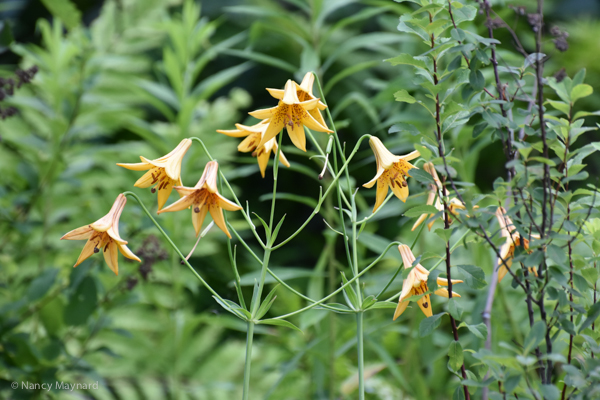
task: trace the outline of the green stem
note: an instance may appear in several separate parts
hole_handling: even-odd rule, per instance
[[[364,375],[364,329],[363,323],[364,313],[359,311],[356,315],[357,335],[358,368],[359,392],[359,400],[365,400]]]
[[[403,265],[403,262],[401,262],[392,278],[390,279],[384,288],[380,291],[376,297],[377,300],[389,287],[395,279],[401,270]],[[422,224],[420,229],[419,229],[418,233],[409,249],[413,250],[422,232],[425,225],[426,224]]]
[[[374,261],[362,270],[362,271],[342,285],[336,290],[320,300],[299,310],[283,315],[273,318],[274,319],[284,319],[294,315],[296,315],[320,305],[329,299],[336,295],[348,286],[353,283],[361,276],[367,272],[379,262],[387,253],[392,246],[397,245],[395,246],[402,244],[396,241],[389,244],[381,255],[374,260]]]
[[[254,330],[254,323],[249,321],[248,320],[247,327],[246,352],[245,355],[244,376],[243,387],[243,400],[248,400],[250,383],[251,359],[252,353],[252,349]]]
[[[138,203],[146,214],[148,216],[170,245],[180,257],[184,263],[196,277],[207,289],[214,296],[220,300],[223,301],[223,300],[219,294],[203,279],[189,263],[183,254],[167,234],[153,217],[141,200],[135,193],[129,191],[125,191],[122,195],[133,197]]]
[[[349,163],[358,150],[362,141],[366,138],[372,136],[367,134],[362,136],[357,142],[352,152],[338,173],[334,178],[333,182],[325,192],[320,198],[314,211],[298,230],[285,240],[281,242],[277,245],[272,247],[273,251],[281,247],[287,243],[300,233],[304,228],[312,219],[319,211],[322,204],[324,200],[331,190],[336,187],[335,183],[346,169]]]

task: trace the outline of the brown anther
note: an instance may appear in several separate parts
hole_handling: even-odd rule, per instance
[[[156,189],[154,186],[151,190],[151,193],[156,193]]]
[[[152,174],[151,172],[151,175],[153,179],[152,184],[153,184],[157,182],[159,177],[160,177],[160,173],[158,171],[156,177],[153,172]]]
[[[395,186],[395,180],[391,179],[393,180],[390,180],[390,184],[393,189]]]
[[[200,208],[196,206],[194,209],[195,214],[196,213],[199,213],[200,212]]]
[[[422,304],[424,308],[428,308],[428,306],[429,306],[427,302],[423,302],[423,304]]]
[[[406,181],[403,181],[402,184],[403,187],[407,187],[408,185]]]
[[[96,247],[94,247],[94,253],[98,253],[99,251],[100,250]]]

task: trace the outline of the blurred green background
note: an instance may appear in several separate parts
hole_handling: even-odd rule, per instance
[[[1,107],[17,107],[18,115],[0,121],[0,398],[181,399],[241,399],[246,325],[221,309],[183,266],[133,200],[129,201],[121,218],[121,235],[143,262],[139,264],[120,259],[120,274],[116,278],[99,255],[72,269],[84,242],[59,242],[65,232],[103,217],[120,191],[135,190],[154,212],[157,199],[147,191],[131,187],[140,174],[117,167],[116,162],[137,162],[139,155],[154,159],[170,151],[183,137],[200,136],[242,199],[259,215],[268,215],[272,171],[262,180],[254,158],[236,151],[238,140],[218,134],[215,129],[233,129],[233,123],[253,123],[246,112],[275,105],[265,87],[282,88],[288,78],[299,82],[306,71],[318,72],[340,135],[350,148],[365,133],[379,136],[396,155],[412,151],[414,137],[386,132],[395,122],[409,122],[424,131],[433,129],[432,121],[419,111],[392,100],[395,90],[416,88],[408,71],[382,61],[401,53],[422,54],[424,45],[397,31],[398,17],[413,7],[385,0],[268,0],[183,2],[179,0],[71,0],[75,7],[62,8],[62,1],[3,1],[0,6],[0,76],[9,78],[17,68],[39,67],[34,80],[0,102]],[[305,333],[258,327],[252,374],[252,399],[352,399],[356,387],[355,330],[353,318],[313,310],[293,320]],[[392,324],[390,309],[368,313],[366,327],[367,388],[371,399],[448,399],[458,381],[447,387],[446,348],[451,338],[447,328],[421,340],[413,333],[423,315],[409,312]],[[339,270],[345,271],[343,245],[317,216],[295,240],[273,256],[272,269],[293,286],[317,299],[339,284]],[[549,34],[543,51],[550,55],[546,75],[565,70],[569,76],[586,67],[588,84],[600,87],[599,2],[590,0],[546,1],[546,28],[556,25],[569,33],[567,52],[556,50]],[[317,180],[322,164],[313,151],[301,153],[285,137],[283,150],[293,166],[280,172],[279,191],[303,196],[302,202],[282,200],[277,203],[277,216],[287,215],[279,237],[289,236],[309,215],[323,181]],[[472,138],[472,127],[453,131],[461,180],[474,182],[482,193],[504,172],[502,145],[484,137]],[[393,198],[361,235],[362,257],[367,262],[393,239],[412,244],[411,222],[401,213],[425,199],[416,195],[404,204]],[[224,298],[236,297],[224,234],[214,228],[200,243],[190,263]],[[163,214],[157,219],[186,254],[196,241],[188,213]],[[74,392],[11,390],[12,381],[89,383],[99,381],[101,388]],[[527,50],[533,52],[533,36],[526,20],[503,2],[492,2],[495,10],[518,31]],[[367,294],[377,294],[398,265],[399,256],[392,253],[365,279]],[[185,156],[182,171],[184,185],[194,185],[208,160],[196,143]],[[349,171],[359,185],[371,179],[376,170],[371,150],[364,146]],[[239,245],[238,264],[248,299],[259,267]],[[279,287],[272,316],[299,309],[305,302]],[[490,274],[492,259],[486,250],[471,246],[457,251],[456,262],[467,256]],[[478,323],[486,294],[463,288],[471,320]],[[515,330],[514,321],[525,321],[524,311],[518,308],[497,319],[494,335]],[[500,64],[517,60],[507,30],[498,28]],[[444,246],[432,235],[422,235],[414,253],[441,252]],[[375,191],[361,189],[357,200],[365,215],[370,213]],[[230,212],[228,217],[250,243],[255,243],[240,216]],[[598,91],[580,103],[585,110],[600,110]],[[507,287],[500,290],[500,301],[519,301],[520,294]],[[486,37],[484,22],[479,16],[470,28]],[[590,177],[599,174],[600,160],[590,158]],[[322,217],[335,221],[336,213],[328,203]],[[477,347],[481,339],[465,334],[466,346]],[[401,289],[400,279],[388,289],[391,295]],[[411,193],[423,193],[420,184],[411,182]],[[533,11],[534,1],[514,2]],[[316,133],[323,146],[327,136]]]

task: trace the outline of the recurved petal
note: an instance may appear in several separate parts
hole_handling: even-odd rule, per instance
[[[279,89],[267,88],[266,89],[272,97],[276,98],[274,99],[282,100],[284,96],[284,91],[283,89]]]
[[[141,262],[141,260],[129,249],[127,245],[123,244],[119,244],[117,243],[119,250],[123,256],[136,261]]]
[[[238,151],[246,153],[247,152],[251,152],[255,150],[257,146],[261,139],[261,134],[259,133],[250,133],[238,146]]]
[[[175,150],[168,159],[165,167],[165,171],[168,176],[173,180],[177,180],[180,178],[181,166],[183,158],[188,150],[191,146],[192,142],[190,139],[183,139]]]
[[[400,157],[393,154],[385,147],[379,138],[375,136],[371,136],[369,140],[369,144],[373,151],[375,156],[378,168],[388,169],[389,168],[400,160]]]
[[[319,99],[317,98],[312,98],[298,103],[304,110],[309,111],[316,109],[319,103]]]
[[[310,129],[315,131],[331,133],[333,132],[332,130],[328,129],[325,123],[322,124],[316,120],[313,116],[310,111],[308,112],[304,112],[302,116],[302,124],[303,124]],[[318,113],[318,109],[316,112]]]
[[[402,301],[406,299],[414,294],[414,286],[415,278],[414,274],[410,273],[407,277],[403,282],[402,291],[400,295],[399,300]]]
[[[284,95],[281,101],[284,103],[289,105],[296,104],[300,103],[300,100],[298,99],[296,86],[294,82],[292,80],[288,80],[285,85],[284,91]]]
[[[263,146],[270,140],[276,137],[277,134],[283,129],[284,125],[284,119],[276,119],[270,121],[268,126],[263,135],[260,142],[257,147],[258,148]]]
[[[378,179],[377,181],[376,198],[375,204],[374,206],[373,213],[377,211],[377,210],[383,203],[384,202],[388,192],[388,184],[382,179]]]
[[[88,240],[84,246],[74,266],[75,267],[76,267],[92,255],[94,254],[94,249],[96,246],[97,241],[93,241],[88,239]]]
[[[67,233],[61,237],[61,240],[80,240],[89,239],[93,232],[93,230],[90,225],[86,225],[75,229]]]
[[[411,231],[413,231],[426,220],[427,220],[428,216],[428,214],[422,214],[417,220],[414,224],[412,228],[411,227]]]
[[[306,151],[306,139],[303,125],[293,124],[293,126],[287,125],[286,126],[287,131],[290,138],[293,144],[302,151]]]
[[[152,166],[154,165],[144,162],[140,163],[117,163],[118,166],[123,167],[130,170],[141,171],[148,170],[154,167]]]
[[[248,136],[251,132],[250,132],[246,130],[237,129],[233,130],[216,130],[216,132],[223,134],[227,136],[239,138]]]
[[[196,236],[198,236],[201,230],[203,223],[204,220],[208,212],[208,208],[206,205],[202,204],[199,208],[199,212],[197,214],[193,208],[192,211],[192,220],[193,224],[196,234]]]
[[[395,181],[391,181],[390,180],[390,185],[394,194],[402,201],[405,202],[409,194],[409,190],[408,186],[404,186],[397,180]],[[391,182],[395,182],[393,185]]]
[[[414,159],[420,156],[420,152],[416,150],[410,153],[399,157],[405,161],[409,161]]]
[[[219,207],[220,207],[228,211],[235,211],[243,209],[235,203],[227,199],[218,193],[215,193],[214,196],[217,196],[218,202]]]
[[[409,301],[399,301],[395,311],[394,313],[393,320],[396,320],[406,309],[409,303]]]
[[[439,277],[437,279],[437,284],[443,286],[448,286],[448,279]],[[463,283],[463,281],[462,280],[452,279],[451,281],[453,285],[459,283]]]
[[[191,196],[184,196],[175,202],[171,204],[167,207],[158,211],[158,215],[159,214],[166,212],[171,212],[180,211],[185,209],[191,206],[193,202],[193,200]]]
[[[118,227],[118,220],[117,223],[110,228],[106,232],[110,238],[117,242],[121,244],[127,244],[128,242],[122,239],[119,234]]]
[[[258,163],[262,178],[264,178],[266,170],[270,156],[269,152],[265,151],[264,148],[256,152],[258,153],[256,157]]]
[[[134,184],[135,187],[143,188],[147,188],[156,183],[161,173],[161,169],[159,168],[153,167],[153,168],[140,177]]]
[[[433,292],[435,294],[442,297],[449,298],[449,292],[447,289],[443,288],[440,288]],[[452,293],[452,297],[461,297],[459,294],[453,291]]]
[[[216,225],[231,239],[231,235],[228,230],[225,223],[222,208],[212,205],[208,208],[208,209]]]
[[[105,247],[103,251],[105,260],[110,269],[118,276],[118,252],[119,254],[117,243],[111,240]]]
[[[273,107],[265,109],[261,109],[250,112],[248,114],[252,116],[259,119],[265,119],[270,118],[274,115],[275,115],[279,106],[280,105]]]
[[[174,186],[173,188],[175,189],[180,196],[181,197],[187,196],[197,190],[196,188],[193,188],[181,186]]]
[[[420,298],[417,302],[417,303],[422,311],[427,317],[431,317],[433,315],[432,313],[432,309],[430,299],[430,295],[428,294]]]
[[[316,107],[315,109],[308,111],[308,112],[313,119],[321,125],[321,126],[326,127],[327,125],[322,114],[321,113]]]
[[[374,178],[361,186],[368,188],[372,188],[373,186],[384,172],[385,172],[385,169],[383,168],[378,167],[377,170],[377,172]]]
[[[173,181],[171,181],[161,188],[159,186],[158,193],[157,197],[158,199],[158,210],[162,209],[166,203],[172,191],[174,184],[173,186]]]
[[[300,88],[307,93],[312,95],[312,90],[314,82],[314,76],[312,72],[307,72],[304,76],[300,84]]]
[[[279,161],[284,165],[289,168],[290,166],[290,164],[283,152],[284,151],[280,151],[279,156]],[[275,146],[275,152],[277,149],[277,143]]]

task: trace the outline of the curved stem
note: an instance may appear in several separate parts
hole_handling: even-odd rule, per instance
[[[340,292],[344,289],[349,285],[355,282],[358,278],[364,274],[379,262],[387,253],[392,246],[402,244],[396,241],[389,244],[381,255],[376,259],[362,271],[342,285],[336,290],[320,300],[315,302],[315,303],[290,313],[273,318],[276,319],[282,319],[287,318],[291,316],[296,315],[322,304],[326,301]]]
[[[221,296],[203,279],[189,263],[184,255],[167,234],[160,225],[153,217],[149,211],[138,196],[134,192],[127,191],[122,194],[124,195],[133,197],[138,203],[146,214],[151,220],[167,241],[179,256],[183,262],[203,285],[207,288],[211,294],[217,298],[222,301],[223,300]]]
[[[312,219],[318,212],[324,200],[332,189],[336,186],[334,184],[346,169],[349,163],[358,150],[361,143],[364,139],[371,136],[367,134],[360,137],[355,146],[352,152],[336,176],[331,184],[325,192],[320,198],[317,205],[309,217],[302,225],[298,230],[289,237],[277,245],[272,247],[272,250],[275,250],[281,247],[287,243],[300,233],[304,228]]]

